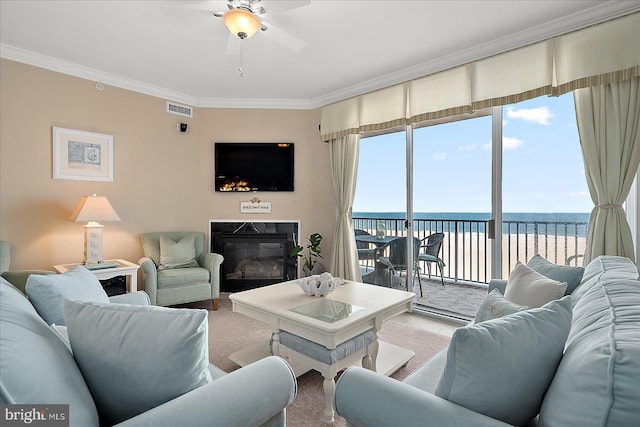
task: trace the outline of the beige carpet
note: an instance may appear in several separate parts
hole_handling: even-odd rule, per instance
[[[209,310],[209,336],[210,362],[229,373],[239,367],[228,359],[228,355],[251,344],[268,341],[271,333],[267,325],[231,311],[231,303],[226,294],[220,298],[219,311],[213,312],[210,301],[180,306],[192,308],[205,308]],[[392,377],[401,380],[449,344],[450,338],[425,331],[412,328],[398,322],[391,320],[384,324],[380,332],[380,339],[410,349],[417,354],[407,365],[396,372]],[[298,395],[287,409],[287,425],[293,427],[327,426],[322,420],[324,407],[324,396],[322,388],[323,377],[313,370],[298,378]],[[344,419],[337,416],[334,426],[340,427],[345,425]]]

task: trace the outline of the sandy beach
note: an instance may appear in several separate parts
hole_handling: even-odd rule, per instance
[[[502,271],[500,275],[491,273],[491,246],[494,242],[487,238],[486,234],[481,232],[451,232],[445,234],[445,238],[440,252],[440,256],[446,265],[444,271],[445,278],[454,279],[461,281],[488,283],[490,279],[500,277],[506,279],[517,261],[525,263],[537,253],[551,262],[562,265],[582,265],[582,260],[586,245],[586,237],[544,235],[502,234]],[[427,273],[426,265],[420,265],[422,275]],[[431,273],[436,274],[436,267],[432,264]],[[402,232],[398,235],[407,235]]]

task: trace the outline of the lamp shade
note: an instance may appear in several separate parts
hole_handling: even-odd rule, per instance
[[[248,38],[254,35],[261,27],[261,22],[258,16],[246,10],[240,9],[230,9],[224,13],[222,19],[224,24],[233,35],[241,39]]]
[[[95,194],[92,196],[84,196],[78,204],[71,216],[71,219],[77,222],[104,221],[120,221],[119,217],[105,196],[96,196]]]

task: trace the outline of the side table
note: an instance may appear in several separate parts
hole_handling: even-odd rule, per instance
[[[122,259],[114,259],[112,260],[105,260],[105,263],[114,263],[118,266],[109,268],[89,270],[100,280],[109,279],[118,276],[126,276],[128,279],[128,292],[137,292],[137,272],[139,268],[139,265]],[[74,264],[54,265],[53,268],[59,273],[63,273],[72,269],[81,264],[75,263]]]

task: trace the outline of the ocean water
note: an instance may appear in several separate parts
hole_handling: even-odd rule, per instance
[[[578,237],[586,237],[588,220],[590,213],[512,213],[504,212],[503,217],[503,234],[530,233],[538,232],[540,234],[576,235]],[[415,229],[421,234],[426,231],[441,231],[445,232],[454,231],[456,226],[460,232],[464,231],[479,232],[484,233],[486,226],[485,222],[491,218],[491,213],[443,212],[426,213],[417,211],[414,215]],[[375,228],[374,220],[384,219],[386,230],[394,230],[401,226],[406,214],[402,212],[354,212],[352,216],[356,225],[366,225],[366,228]],[[372,223],[374,227],[369,227]]]

